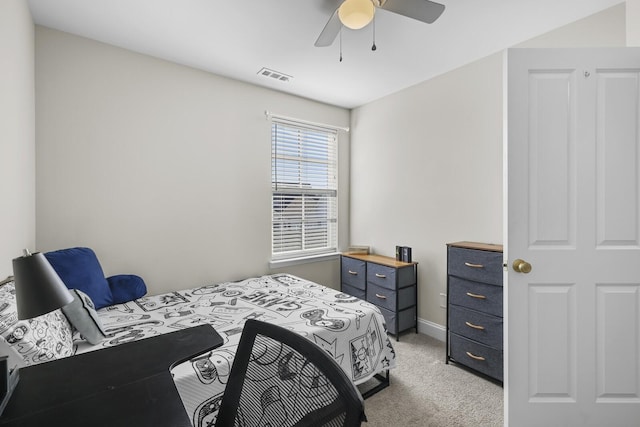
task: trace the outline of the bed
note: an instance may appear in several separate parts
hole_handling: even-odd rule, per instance
[[[0,343],[19,354],[24,364],[32,364],[56,358],[69,356],[202,324],[211,324],[225,341],[222,347],[177,366],[172,370],[176,386],[195,427],[212,425],[225,387],[244,322],[248,319],[256,319],[280,325],[306,337],[328,352],[357,385],[386,373],[396,366],[395,352],[387,335],[383,317],[375,306],[357,298],[289,274],[275,274],[233,282],[218,283],[186,290],[144,297],[131,301],[102,308],[96,312],[107,336],[101,343],[93,345],[84,340],[78,332],[74,332],[59,310],[29,321],[17,321],[15,314],[15,296],[11,302],[13,284],[0,288]]]

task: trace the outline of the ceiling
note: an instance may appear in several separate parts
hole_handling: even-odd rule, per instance
[[[342,29],[342,62],[338,37],[331,47],[314,48],[314,42],[341,0],[28,0],[35,23],[231,78],[347,108],[354,108],[423,81],[622,2],[613,0],[440,0],[447,8],[435,23],[427,24],[379,9],[375,21],[377,50],[371,51],[373,34],[371,24],[361,30]],[[257,74],[264,67],[292,76],[288,83]]]

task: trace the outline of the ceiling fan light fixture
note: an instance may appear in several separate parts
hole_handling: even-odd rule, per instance
[[[375,12],[375,6],[371,0],[345,0],[338,9],[338,16],[343,25],[351,29],[357,30],[362,28],[369,24],[373,19]]]

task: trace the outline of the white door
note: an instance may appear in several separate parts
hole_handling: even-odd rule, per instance
[[[505,258],[508,265],[506,326],[507,370],[505,381],[505,421],[512,427],[537,426],[640,427],[640,49],[514,49],[508,51],[507,237]],[[521,258],[532,266],[528,274],[514,271],[513,261]]]

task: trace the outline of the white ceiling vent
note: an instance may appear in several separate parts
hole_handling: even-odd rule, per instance
[[[257,74],[265,77],[269,77],[279,81],[285,82],[289,82],[293,77],[277,71],[269,69],[265,67],[260,70]]]

